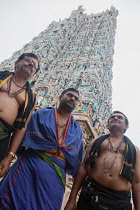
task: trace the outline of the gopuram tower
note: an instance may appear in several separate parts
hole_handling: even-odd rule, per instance
[[[112,72],[115,36],[118,12],[113,6],[111,9],[101,13],[87,15],[84,11],[83,7],[79,6],[77,10],[73,10],[70,17],[58,22],[53,21],[45,31],[41,32],[38,36],[34,38],[20,50],[15,52],[12,57],[2,62],[0,65],[0,70],[12,70],[14,67],[14,63],[19,56],[20,55],[25,52],[34,52],[40,56],[42,67],[40,71],[33,79],[31,84],[38,97],[38,108],[49,106],[57,106],[58,96],[63,89],[70,87],[76,87],[80,92],[81,97],[80,99],[80,103],[74,115],[86,117],[88,120],[89,124],[93,129],[95,136],[106,132],[106,123],[112,108],[111,102],[112,92],[111,79],[112,81]]]
[[[58,22],[54,21],[49,25],[45,31],[41,32],[38,36],[34,38],[20,50],[15,52],[12,57],[2,62],[0,65],[0,70],[14,70],[14,63],[21,54],[25,52],[33,52],[41,57],[40,58],[42,65],[41,69],[37,75],[32,79],[31,84],[37,95],[38,100],[37,109],[47,106],[57,106],[59,94],[65,89],[69,87],[74,87],[78,89],[81,96],[79,105],[73,114],[77,121],[79,121],[83,131],[83,138],[85,145],[96,136],[106,132],[106,122],[112,110],[111,100],[112,96],[112,88],[111,84],[112,76],[113,56],[114,52],[115,35],[118,12],[112,5],[111,9],[101,13],[87,15],[84,11],[83,7],[79,6],[77,10],[72,11],[70,17]]]

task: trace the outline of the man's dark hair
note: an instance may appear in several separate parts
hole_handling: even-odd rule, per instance
[[[64,89],[66,90],[62,91],[61,96],[63,96],[65,94],[69,91],[71,91],[76,92],[79,96],[79,91],[77,89],[73,88],[67,88],[69,89]]]
[[[20,55],[17,61],[18,62],[22,60],[26,57],[31,57],[35,58],[38,62],[38,68],[36,70],[36,74],[40,69],[39,59],[38,56],[33,53],[22,53],[24,54]]]

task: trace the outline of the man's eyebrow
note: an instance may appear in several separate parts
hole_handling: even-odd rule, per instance
[[[117,116],[118,117],[123,118],[123,116],[121,115],[111,115],[110,118]]]

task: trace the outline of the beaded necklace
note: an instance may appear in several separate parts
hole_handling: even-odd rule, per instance
[[[112,153],[118,153],[121,146],[124,140],[124,138],[121,139],[120,143],[119,143],[117,148],[113,147],[112,143],[110,139],[110,137],[107,139],[109,140],[110,150]]]
[[[27,85],[25,84],[22,86],[18,85],[13,79],[13,77],[11,77],[11,79],[17,87],[21,88],[21,89],[25,87]]]
[[[60,128],[62,128],[66,126],[67,124],[67,123],[63,125],[62,125],[58,122],[57,121],[57,126]]]
[[[117,159],[121,145],[123,144],[124,138],[124,136],[118,145],[117,148],[114,148],[110,139],[109,137],[108,139],[109,141],[107,147],[105,156],[103,162],[102,170],[102,174],[109,172],[113,167]],[[112,163],[109,168],[105,169],[107,154],[107,152],[110,150],[111,154],[112,153],[116,155],[115,156],[112,162]],[[110,149],[109,150],[109,148],[110,145]]]
[[[13,81],[12,77],[8,80],[7,85],[7,91],[6,91],[8,94],[10,98],[12,98],[19,94],[26,89],[26,84],[23,86],[22,87],[18,85]],[[11,93],[11,86],[12,80],[18,88],[19,87],[21,88],[17,91],[13,93]]]

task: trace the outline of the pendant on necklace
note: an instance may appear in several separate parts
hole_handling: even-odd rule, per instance
[[[59,128],[61,128],[67,125],[68,124],[60,125],[58,122],[57,124]]]

